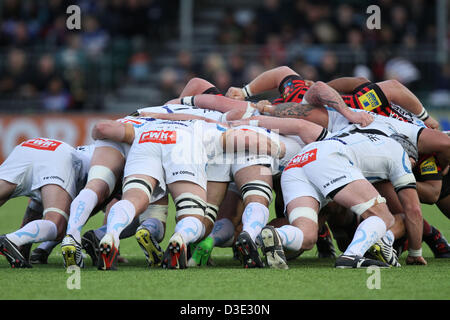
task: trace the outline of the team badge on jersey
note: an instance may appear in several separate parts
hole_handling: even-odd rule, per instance
[[[149,143],[171,144],[175,144],[177,139],[177,135],[176,131],[172,131],[157,130],[153,131],[148,131],[141,134],[139,141],[139,143],[146,143],[151,142]]]
[[[438,168],[434,157],[429,157],[420,164],[420,171],[421,175],[433,174],[437,174],[438,172]]]
[[[62,144],[61,142],[53,140],[47,139],[35,138],[37,139],[32,139],[24,142],[20,145],[23,147],[27,147],[36,149],[41,150],[51,151],[55,151],[58,146]]]
[[[284,171],[297,167],[303,167],[303,166],[316,160],[317,152],[317,148],[316,148],[312,150],[296,156],[293,158],[291,160],[285,168]]]
[[[365,93],[359,97],[358,98],[359,101],[364,110],[368,111],[372,111],[378,107],[382,104],[378,96],[374,90],[375,89],[371,89],[371,90]]]

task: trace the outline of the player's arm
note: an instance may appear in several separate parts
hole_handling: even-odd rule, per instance
[[[417,190],[419,197],[421,203],[430,204],[430,205],[435,203],[438,201],[442,185],[443,174],[441,169],[438,165],[435,156],[431,156],[420,160],[413,170],[416,180]]]
[[[422,255],[423,218],[419,198],[416,188],[416,180],[411,171],[411,164],[408,157],[402,148],[392,150],[393,155],[397,154],[396,161],[392,162],[391,173],[390,171],[389,179],[392,183],[396,191],[401,204],[403,208],[405,217],[404,222],[406,228],[409,246],[407,264],[421,264],[425,266],[426,262]]]
[[[347,94],[349,94],[353,93],[356,88],[361,85],[365,83],[370,82],[369,80],[363,77],[342,77],[326,82],[328,83],[326,84],[335,90],[340,93]]]
[[[95,140],[102,140],[107,139],[118,142],[124,142],[130,144],[132,144],[135,136],[134,131],[134,126],[130,123],[124,123],[113,120],[100,120],[94,127],[92,131],[92,138]]]
[[[206,122],[218,123],[217,121],[204,117],[190,114],[178,113],[171,113],[169,114],[163,113],[141,112],[140,115],[144,117],[149,117],[157,119],[166,120],[180,121],[187,120],[202,120]]]
[[[270,155],[276,158],[281,158],[284,156],[286,149],[284,143],[280,141],[274,141],[266,135],[252,130],[236,128],[231,128],[222,134],[221,143],[224,152],[232,153],[246,151],[254,151],[260,155]]]
[[[346,104],[341,97],[338,92],[323,82],[318,81],[308,89],[304,97],[307,102],[313,105],[320,106],[325,106],[333,108],[351,122],[357,124],[359,124],[364,127],[370,124],[374,120],[373,116],[365,112],[355,112],[350,109]]]
[[[241,101],[229,98],[223,96],[208,94],[199,94],[201,95],[190,96],[174,99],[168,102],[168,104],[181,104],[195,107],[203,109],[215,110],[223,113],[227,113],[227,120],[235,120],[248,117],[255,111],[256,107],[253,103],[249,102]]]
[[[293,75],[299,75],[295,71],[290,68],[286,66],[282,66],[263,72],[248,84],[242,88],[232,87],[229,88],[225,96],[235,99],[240,100],[244,100],[249,97],[260,93],[278,88],[282,80],[288,76]]]
[[[328,131],[319,125],[303,119],[285,118],[280,118],[268,116],[255,116],[248,119],[233,122],[233,126],[238,125],[250,125],[257,126],[272,130],[276,130],[279,134],[288,135],[298,135],[306,144],[323,139],[327,135]]]
[[[398,196],[404,210],[405,215],[405,219],[404,221],[407,232],[409,246],[407,264],[426,264],[426,262],[422,256],[422,246],[423,224],[423,218],[419,198],[417,192],[414,188],[406,188],[398,191]]]
[[[419,196],[420,202],[422,203],[431,205],[436,203],[438,201],[440,192],[442,187],[442,180],[426,180],[428,181],[417,182],[417,192]]]

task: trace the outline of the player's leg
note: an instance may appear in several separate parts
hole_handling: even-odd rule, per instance
[[[166,196],[161,199],[149,205],[145,212],[139,216],[140,224],[135,234],[135,237],[138,243],[145,255],[149,267],[156,266],[160,266],[162,261],[163,251],[159,244],[163,239],[165,234],[168,211],[168,196]]]
[[[124,164],[124,155],[119,150],[109,146],[102,146],[95,149],[91,162],[91,166],[89,170],[87,183],[85,187],[77,196],[73,201],[70,208],[70,216],[67,231],[67,236],[73,238],[78,244],[81,243],[81,230],[84,225],[90,216],[93,210],[99,203],[103,203],[111,195],[115,188],[116,182],[121,176]]]
[[[35,200],[31,199],[30,198],[20,226],[21,227],[34,220],[40,219],[42,218],[43,208],[41,203]],[[30,252],[32,245],[31,243],[20,247],[19,249],[23,256],[28,260],[29,260],[30,256]],[[45,263],[47,260],[47,255],[46,254],[45,259]],[[32,261],[29,262],[33,263]]]
[[[35,220],[28,223],[17,231],[7,234],[1,241],[0,247],[3,255],[5,255],[10,263],[12,267],[29,267],[31,266],[24,258],[17,249],[18,246],[22,246],[31,243],[55,240],[61,239],[65,233],[68,217],[67,213],[69,210],[71,199],[70,195],[60,186],[51,184],[41,187],[41,193],[44,210],[43,215],[43,219]]]
[[[245,268],[264,267],[258,253],[256,243],[257,239],[263,227],[267,224],[270,213],[268,207],[272,200],[272,172],[270,168],[260,165],[252,165],[238,170],[234,175],[236,185],[241,191],[245,209],[242,216],[243,229],[236,240],[236,246],[242,255]]]
[[[169,244],[164,254],[162,264],[163,268],[174,269],[183,269],[187,267],[187,246],[202,239],[205,234],[205,213],[207,205],[207,195],[206,190],[196,183],[185,181],[176,181],[167,185],[174,200],[176,208],[176,224],[174,233],[169,240]]]
[[[285,256],[284,255],[283,248],[288,251],[302,253],[303,251],[312,249],[317,242],[318,232],[318,220],[319,202],[315,199],[311,197],[298,197],[287,203],[286,210],[289,224],[276,228],[269,226],[264,227],[261,233],[264,254],[267,260],[267,264],[272,268],[286,269],[288,268]]]
[[[336,261],[336,268],[358,268],[373,265],[381,267],[387,267],[389,265],[380,261],[362,258],[367,250],[379,239],[385,235],[387,230],[393,226],[394,222],[394,218],[390,212],[385,202],[385,199],[381,197],[375,188],[367,180],[362,179],[351,182],[338,190],[334,195],[333,200],[347,208],[351,208],[352,211],[364,218],[363,222],[359,224],[352,241],[343,254]]]
[[[423,219],[423,241],[429,246],[433,253],[435,258],[450,258],[450,246],[446,239],[438,229],[428,223],[427,219]]]
[[[2,179],[0,179],[0,206],[4,204],[9,198],[13,193],[17,186],[17,184],[12,183]]]
[[[100,250],[100,256],[98,268],[101,270],[108,270],[116,268],[117,257],[120,244],[120,235],[125,228],[133,222],[134,218],[143,213],[151,201],[153,191],[157,184],[157,180],[151,176],[140,174],[134,174],[126,177],[122,188],[123,194],[122,199],[112,206],[107,218],[107,228],[105,236],[101,240],[99,244]]]
[[[224,224],[230,230],[230,225],[225,223],[230,220],[219,221],[219,227],[216,227],[216,221],[218,217],[219,209],[226,195],[229,183],[208,181],[207,188],[207,207],[205,213],[205,233],[206,237],[197,243],[192,243],[191,248],[192,255],[188,262],[188,266],[194,266],[207,265],[211,255],[212,250],[214,246],[214,241],[210,234],[215,227],[220,229]],[[235,227],[231,225],[233,231]]]

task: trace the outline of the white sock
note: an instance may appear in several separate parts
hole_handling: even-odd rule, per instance
[[[383,220],[376,216],[371,216],[360,223],[356,231],[352,241],[344,253],[346,255],[352,255],[363,256],[368,249],[386,233],[386,226]]]
[[[252,202],[247,205],[244,211],[242,219],[243,225],[243,231],[248,232],[252,240],[255,241],[257,236],[259,235],[262,229],[267,223],[270,215],[269,210],[266,206],[256,202]]]
[[[114,204],[111,208],[107,220],[107,233],[111,233],[113,235],[116,248],[119,248],[119,238],[121,233],[133,220],[135,216],[136,211],[134,205],[130,201],[126,200],[121,200]]]
[[[30,243],[40,242],[52,240],[55,240],[57,236],[57,229],[56,225],[52,221],[46,220],[34,220],[15,232],[6,235],[8,239],[14,243],[15,245],[20,246]]]
[[[77,242],[81,244],[81,231],[93,210],[98,203],[98,199],[97,195],[93,190],[89,189],[83,189],[78,195],[72,202],[70,208],[70,213],[67,230],[67,234],[72,235]]]
[[[105,235],[107,230],[107,226],[105,225],[102,226],[94,230],[94,233],[98,240],[102,239]]]
[[[202,222],[198,218],[190,216],[182,219],[176,224],[175,229],[175,233],[179,233],[181,234],[186,245],[192,242],[195,242],[201,238],[202,238],[205,232],[205,228]]]
[[[281,239],[282,244],[285,249],[293,250],[294,251],[298,251],[301,249],[304,237],[302,230],[294,226],[290,225],[286,225],[276,229]]]
[[[223,246],[227,241],[228,240],[234,236],[234,231],[235,229],[233,224],[229,219],[225,218],[216,221],[210,235],[208,236],[211,237],[214,241],[214,245],[217,246]]]
[[[382,237],[384,241],[390,245],[391,246],[392,246],[395,240],[395,237],[392,231],[390,230],[389,229],[383,237]]]
[[[141,226],[147,228],[154,237],[157,242],[161,242],[163,238],[164,234],[164,227],[163,223],[159,220],[155,218],[149,218],[147,219],[141,223]]]

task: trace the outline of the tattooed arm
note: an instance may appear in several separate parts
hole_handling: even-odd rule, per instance
[[[370,124],[373,120],[373,116],[365,112],[355,112],[347,106],[338,92],[323,82],[319,81],[309,88],[304,97],[305,100],[309,103],[313,105],[324,106],[330,107],[334,109],[341,114],[352,123],[359,124],[364,127]]]

